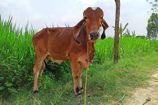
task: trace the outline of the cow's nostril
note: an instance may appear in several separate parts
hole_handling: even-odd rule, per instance
[[[93,32],[89,34],[92,36],[96,36],[97,34],[97,32]]]
[[[94,33],[90,33],[90,36],[93,37],[94,35]]]
[[[99,35],[99,33],[97,32],[94,32],[90,33],[91,40],[95,40],[98,39]]]

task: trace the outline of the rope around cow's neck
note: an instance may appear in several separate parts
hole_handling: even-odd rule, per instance
[[[87,73],[89,68],[86,69],[85,84],[84,97],[84,105],[87,105],[87,92],[86,94],[87,86],[87,82],[88,78],[86,77],[88,77]]]

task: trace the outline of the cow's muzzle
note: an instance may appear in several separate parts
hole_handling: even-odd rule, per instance
[[[90,38],[91,40],[95,40],[99,38],[99,32],[93,32],[91,33],[90,34]]]

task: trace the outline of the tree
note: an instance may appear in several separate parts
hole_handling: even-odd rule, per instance
[[[114,63],[118,63],[119,53],[119,32],[120,34],[119,29],[120,15],[120,0],[115,0],[116,7],[116,11],[115,22],[115,31],[114,44]]]
[[[152,13],[152,14],[148,20],[147,31],[147,36],[149,39],[154,38],[155,40],[158,36],[158,14],[156,13]]]
[[[158,13],[158,0],[145,0],[148,2],[152,5],[152,9],[151,7],[152,12],[157,13]]]
[[[149,19],[148,18],[147,32],[147,37],[151,39],[152,38],[156,39],[158,36],[158,0],[145,0],[148,2],[152,5],[152,9],[151,7],[152,13]]]

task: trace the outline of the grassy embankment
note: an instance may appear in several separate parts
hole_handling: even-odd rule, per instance
[[[12,24],[11,20],[2,21],[0,17],[0,86],[1,104],[14,105],[83,105],[83,97],[74,97],[73,90],[73,83],[70,68],[68,62],[61,65],[51,65],[59,70],[54,71],[54,74],[46,72],[43,75],[40,79],[41,83],[40,86],[40,90],[39,94],[35,95],[32,94],[33,80],[33,73],[32,69],[34,60],[34,56],[31,39],[34,32],[32,29],[31,31],[26,28],[24,32],[22,32],[22,29],[16,29],[16,26]],[[149,40],[136,38],[132,37],[124,37],[120,39],[120,59],[118,64],[113,64],[113,39],[98,40],[96,45],[96,49],[94,61],[90,68],[88,72],[88,85],[87,89],[88,93],[88,101],[93,105],[105,105],[113,101],[117,102],[124,96],[130,95],[130,92],[135,88],[139,86],[143,86],[146,82],[146,80],[150,79],[150,74],[153,73],[156,68],[158,68],[158,41]],[[84,72],[83,76],[84,79],[85,73]],[[84,80],[83,78],[83,84]]]

